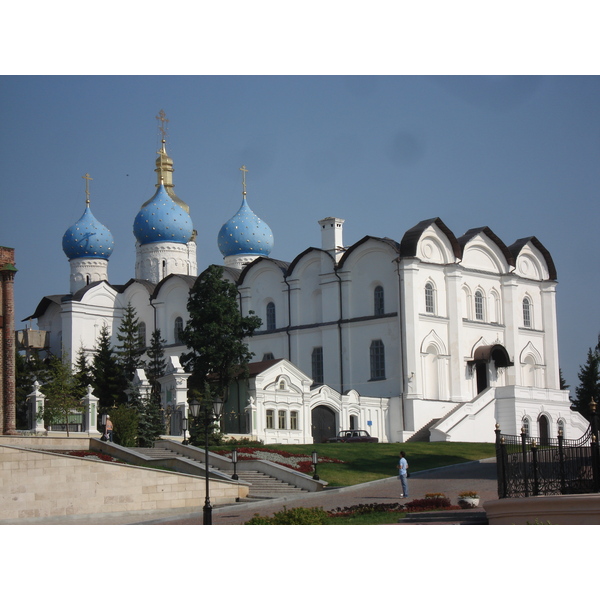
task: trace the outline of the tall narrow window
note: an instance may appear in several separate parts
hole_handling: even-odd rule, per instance
[[[286,411],[284,410],[279,410],[278,413],[278,428],[281,429],[286,429]]]
[[[370,351],[370,362],[371,380],[376,380],[385,379],[385,351],[383,342],[380,340],[375,340],[371,342]]]
[[[293,430],[298,430],[298,411],[291,411],[290,414],[290,429]]]
[[[374,315],[378,316],[379,315],[383,315],[385,311],[384,308],[384,291],[382,286],[377,286],[374,291]]]
[[[312,379],[315,384],[320,384],[324,383],[323,351],[323,347],[315,347],[312,351],[311,361],[312,367]]]
[[[273,360],[274,358],[274,356],[272,352],[268,352],[264,354],[262,360],[264,361],[269,360]]]
[[[532,328],[531,311],[531,304],[529,298],[525,297],[523,300],[523,323],[524,327],[528,328]]]
[[[484,319],[484,302],[483,295],[481,291],[476,291],[474,296],[475,304],[475,319],[483,321]]]
[[[274,427],[274,410],[272,409],[267,409],[266,412],[266,428],[269,429],[273,429]]]
[[[276,329],[276,311],[274,302],[268,302],[266,309],[266,323],[267,331],[272,331]]]
[[[181,333],[183,330],[183,320],[180,316],[175,319],[174,328],[174,337],[175,343],[180,344],[181,342]]]
[[[425,286],[425,305],[426,313],[435,314],[435,306],[434,289],[432,283],[427,283]]]

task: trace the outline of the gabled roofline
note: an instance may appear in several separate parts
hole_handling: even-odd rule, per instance
[[[335,263],[334,257],[328,252],[320,248],[314,247],[309,247],[299,254],[294,259],[290,264],[285,275],[288,278],[292,273],[301,259],[312,252],[320,252],[325,254]]]
[[[53,304],[60,306],[62,299],[66,296],[63,294],[58,295],[44,296],[37,306],[33,314],[21,320],[21,322],[25,322],[32,319],[36,319],[46,313],[49,307]]]
[[[369,241],[375,241],[384,243],[391,247],[398,255],[400,252],[400,244],[394,240],[390,238],[384,238],[367,235],[347,249],[338,263],[337,269],[341,269],[346,261],[357,248]]]
[[[191,289],[198,278],[196,276],[179,274],[172,273],[158,283],[155,288],[153,293],[150,295],[151,300],[157,298],[162,288],[166,283],[174,278],[178,278],[184,281],[188,286]]]
[[[289,268],[289,263],[268,257],[260,256],[250,263],[244,267],[241,273],[237,282],[238,286],[242,284],[249,272],[252,267],[257,265],[261,262],[266,261],[272,263],[279,268],[284,276]]]
[[[550,253],[535,236],[531,236],[517,240],[508,248],[514,256],[515,264],[517,258],[526,244],[530,243],[540,251],[546,262],[549,274],[549,279],[555,281],[557,280],[557,271],[554,262]]]
[[[509,248],[504,243],[488,226],[473,228],[469,230],[462,236],[458,240],[463,252],[465,247],[469,242],[472,239],[479,234],[484,234],[492,240],[498,247],[504,256],[507,262],[511,266],[515,267],[515,259]]]
[[[418,244],[425,230],[431,226],[435,225],[442,231],[449,241],[453,251],[454,255],[458,260],[462,259],[462,248],[453,232],[447,227],[439,217],[436,217],[419,222],[405,233],[400,244],[400,254],[402,258],[409,258],[417,256]]]

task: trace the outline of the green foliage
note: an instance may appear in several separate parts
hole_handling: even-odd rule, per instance
[[[146,364],[146,373],[151,389],[151,394],[160,404],[160,397],[161,387],[158,380],[165,374],[166,366],[166,360],[164,354],[164,347],[166,340],[162,339],[160,330],[154,330],[151,337],[150,345],[147,350],[147,354],[148,360]]]
[[[134,377],[136,369],[145,367],[142,357],[145,351],[145,343],[141,336],[139,325],[139,320],[131,303],[128,303],[126,308],[117,333],[117,339],[119,343],[116,347],[116,353],[120,367],[128,381],[132,381]]]
[[[600,402],[600,353],[597,345],[595,349],[589,348],[587,356],[586,364],[580,367],[580,371],[578,375],[581,384],[576,387],[576,397],[573,403],[573,408],[589,420],[591,417],[591,413],[589,405],[593,397],[596,402]]]
[[[288,510],[284,507],[283,511],[275,513],[272,517],[261,517],[257,514],[251,519],[244,524],[248,525],[322,525],[326,523],[328,519],[328,513],[321,508],[307,508],[301,507]]]
[[[66,423],[67,436],[69,436],[69,423],[73,412],[83,412],[83,406],[82,399],[85,393],[85,389],[73,371],[67,356],[65,354],[62,358],[52,357],[49,362],[49,368],[47,373],[48,379],[41,387],[41,391],[46,397],[45,405],[41,412],[41,417],[50,424]]]
[[[200,410],[199,415],[195,420],[190,413],[189,422],[189,431],[190,443],[199,447],[204,447],[206,442],[206,438],[205,434],[207,422],[206,421],[206,414],[209,414],[208,431],[208,446],[219,446],[222,444],[223,436],[216,422],[212,419],[213,415],[213,411],[212,400],[208,386],[204,394],[200,394],[197,390],[191,390],[187,393],[190,399],[195,398],[200,402]]]
[[[80,347],[77,356],[75,364],[75,374],[83,388],[87,389],[88,385],[93,385],[93,378],[89,364],[88,364],[85,351],[83,347]]]
[[[94,393],[99,399],[100,413],[106,413],[111,407],[126,404],[127,402],[127,396],[125,392],[128,383],[118,362],[111,344],[110,335],[108,327],[104,326],[100,332],[91,369],[93,380]]]
[[[223,279],[223,268],[212,264],[197,280],[190,293],[187,305],[190,318],[180,336],[190,351],[181,355],[181,364],[191,375],[188,381],[189,388],[204,393],[207,385],[210,390],[210,397],[227,398],[227,391],[231,382],[237,378],[247,377],[248,370],[247,366],[253,355],[243,339],[251,336],[261,323],[260,319],[251,312],[249,316],[243,317],[240,313],[238,305],[238,293],[235,285]]]
[[[48,379],[48,362],[40,359],[37,351],[32,351],[28,356],[17,351],[15,357],[16,420],[16,426],[18,430],[24,430],[29,429],[30,425],[28,415],[28,396],[33,390],[33,385],[36,380],[41,383]]]
[[[113,424],[113,430],[114,442],[120,445],[128,447],[136,447],[138,431],[138,424],[139,416],[136,407],[121,406],[111,409],[110,418]]]

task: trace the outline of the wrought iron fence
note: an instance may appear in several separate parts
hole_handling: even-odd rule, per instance
[[[540,437],[531,437],[523,429],[521,435],[503,435],[497,425],[496,431],[496,445],[498,494],[499,498],[570,494],[600,493],[600,453],[598,439],[598,416],[595,410],[596,406],[592,400],[592,420],[589,428],[581,438],[574,440],[565,439],[560,430],[557,438]]]

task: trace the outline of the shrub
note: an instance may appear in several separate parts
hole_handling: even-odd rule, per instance
[[[386,504],[373,503],[369,504],[360,504],[342,508],[338,507],[328,512],[328,515],[332,517],[342,517],[366,514],[370,514],[378,512],[405,512],[403,505],[399,503],[390,503]]]
[[[443,494],[439,493],[434,493],[430,494],[426,494],[424,499],[416,499],[406,504],[405,507],[406,512],[417,512],[435,510],[451,510],[458,509],[459,507],[451,505],[450,499]]]
[[[110,418],[113,424],[114,431],[113,433],[115,443],[127,447],[135,447],[138,430],[138,413],[135,408],[124,406],[110,409]]]
[[[463,492],[459,492],[458,497],[461,498],[479,498],[479,496],[478,492],[474,491],[461,491]]]
[[[284,507],[283,511],[276,513],[271,517],[261,517],[257,514],[244,524],[251,525],[320,525],[325,524],[328,516],[326,512],[321,508],[305,508],[301,507],[288,510]]]

